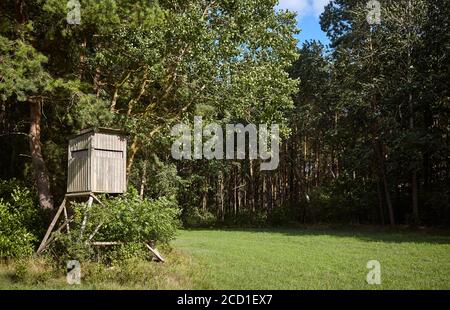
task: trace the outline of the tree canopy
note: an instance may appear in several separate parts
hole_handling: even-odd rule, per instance
[[[200,0],[180,1],[80,0],[80,24],[67,23],[67,16],[75,8],[65,0],[5,0],[0,5],[0,179],[21,179],[37,190],[41,208],[51,209],[54,201],[60,201],[66,192],[67,137],[87,127],[112,127],[125,130],[129,135],[127,172],[129,183],[138,189],[141,196],[150,198],[175,197],[185,222],[194,225],[213,222],[259,225],[263,223],[286,224],[290,222],[403,223],[448,225],[450,220],[449,182],[450,178],[449,93],[450,4],[448,0],[381,1],[381,24],[367,23],[367,0],[333,0],[321,16],[321,26],[331,40],[329,48],[317,41],[308,41],[298,47],[296,17],[292,12],[275,10],[276,0]],[[176,122],[192,123],[194,116],[202,116],[204,123],[281,124],[280,167],[275,171],[259,171],[259,159],[175,161],[170,155],[170,129]]]

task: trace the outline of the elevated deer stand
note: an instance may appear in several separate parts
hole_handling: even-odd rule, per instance
[[[65,228],[66,232],[70,234],[70,222],[74,219],[68,215],[69,199],[82,199],[87,200],[87,205],[81,225],[79,238],[82,240],[88,219],[90,209],[94,201],[102,205],[102,203],[95,194],[123,194],[126,190],[126,136],[120,131],[112,129],[102,128],[98,129],[86,129],[76,136],[69,140],[68,155],[68,173],[67,192],[63,201],[59,207],[37,251],[38,254],[42,253],[54,239],[55,233],[60,232]],[[120,242],[96,242],[92,240],[95,235],[104,223],[100,223],[91,234],[86,241],[95,246],[107,246],[120,244]],[[144,245],[161,261],[165,261],[156,249],[152,249],[148,244]],[[64,214],[64,222],[54,231],[55,226],[62,214]]]

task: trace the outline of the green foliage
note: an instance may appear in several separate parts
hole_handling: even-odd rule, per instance
[[[177,197],[183,188],[184,182],[182,178],[178,175],[177,167],[175,164],[162,161],[157,157],[158,150],[157,150],[149,156],[146,156],[142,159],[136,160],[133,171],[129,177],[130,183],[135,184],[137,188],[143,185],[143,193],[145,197],[154,198],[165,196],[166,197]]]
[[[216,224],[217,220],[216,216],[214,214],[207,210],[203,210],[198,208],[192,208],[188,210],[187,210],[183,216],[183,223],[185,227],[192,228],[197,228],[204,227],[202,228],[212,227]]]
[[[108,268],[101,264],[95,263],[85,263],[82,267],[82,286],[87,287],[116,289],[127,288],[150,289],[192,288],[191,278],[193,273],[200,273],[200,269],[188,258],[181,254],[171,251],[163,252],[163,256],[167,258],[167,262],[163,264],[153,262],[153,263],[135,257],[118,261],[112,267]]]
[[[47,62],[47,57],[40,53],[32,46],[22,40],[10,40],[0,34],[0,70],[1,74],[0,93],[0,97],[4,102],[10,97],[14,95],[18,101],[22,102],[27,100],[29,96],[45,90],[49,87],[50,77],[43,67],[43,64]]]
[[[115,265],[119,264],[120,265],[125,262],[129,260],[152,260],[153,258],[152,254],[149,253],[149,251],[143,243],[135,242],[130,242],[110,249],[106,249],[98,252],[100,253],[102,261],[111,264]]]
[[[11,261],[7,263],[0,262],[0,290],[7,289],[92,289],[96,290],[103,289],[111,290],[126,289],[194,289],[195,285],[192,280],[195,275],[201,274],[201,266],[193,262],[190,257],[179,252],[166,249],[159,248],[163,256],[168,260],[164,263],[154,262],[135,257],[116,261],[111,265],[106,266],[100,262],[91,262],[87,261],[81,262],[81,285],[71,285],[67,283],[66,278],[67,273],[66,262],[62,264],[57,264],[48,257],[41,256]]]
[[[70,114],[66,115],[67,122],[73,126],[77,128],[99,127],[103,126],[103,127],[112,125],[114,117],[109,108],[109,102],[103,99],[91,94],[85,94],[77,91],[76,96],[77,104],[75,105]]]
[[[21,225],[21,215],[15,212],[13,207],[8,203],[0,202],[0,252],[0,257],[21,257],[30,255],[33,251],[33,243],[37,239]]]
[[[22,285],[41,285],[47,282],[58,274],[56,269],[54,269],[54,265],[52,261],[45,257],[34,257],[31,259],[21,259],[16,261],[13,267],[14,272],[11,277],[13,281],[21,284]]]
[[[88,211],[86,204],[74,204],[74,220],[71,224],[71,234],[61,233],[56,237],[57,241],[52,247],[53,253],[57,254],[57,259],[61,261],[68,259],[77,259],[81,261],[86,261],[100,257],[103,261],[118,261],[134,257],[148,257],[148,252],[142,243],[157,244],[166,244],[174,238],[179,225],[179,211],[176,202],[173,198],[161,197],[155,200],[141,199],[135,190],[131,189],[128,193],[122,196],[107,199],[102,198],[104,205],[94,204]],[[91,239],[95,241],[107,241],[120,242],[122,245],[116,245],[106,249],[95,249],[88,243]],[[86,210],[88,214],[88,219],[81,239],[82,224]]]
[[[105,208],[100,211],[100,217],[96,220],[106,220],[103,228],[99,234],[99,238],[106,239],[130,242],[148,242],[152,241],[157,242],[166,243],[174,238],[178,225],[179,210],[173,197],[161,197],[155,200],[145,199],[141,199],[134,190],[124,195],[113,199],[107,200]],[[95,213],[91,218],[95,218]]]
[[[77,260],[81,262],[89,261],[94,259],[96,254],[94,248],[89,245],[84,239],[80,239],[80,230],[74,227],[72,228],[70,234],[65,233],[67,232],[59,233],[54,233],[55,241],[51,243],[49,247],[50,251],[50,255],[53,260],[61,266],[64,266],[68,260]]]
[[[66,183],[67,137],[86,126],[112,126],[125,129],[130,136],[130,182],[156,205],[159,197],[175,197],[185,212],[186,223],[209,226],[216,218],[228,225],[276,225],[294,220],[309,222],[363,222],[382,223],[390,204],[399,222],[412,223],[413,174],[418,184],[419,216],[423,223],[448,225],[450,219],[448,197],[448,161],[450,150],[448,139],[449,57],[449,0],[419,0],[406,3],[394,0],[382,1],[382,25],[368,25],[366,0],[336,0],[329,3],[321,17],[321,25],[332,41],[329,51],[319,42],[307,42],[298,49],[296,19],[293,13],[275,11],[276,0],[191,1],[81,0],[82,20],[80,25],[67,25],[67,0],[21,1],[26,4],[18,11],[12,1],[0,2],[0,143],[5,146],[0,153],[1,178],[17,177],[27,181],[33,173],[28,155],[30,150],[26,132],[29,128],[29,107],[21,102],[37,99],[42,100],[41,142],[55,200],[62,200]],[[279,169],[268,174],[259,173],[248,161],[207,161],[175,162],[171,159],[169,131],[174,123],[192,120],[193,115],[202,115],[205,120],[221,123],[280,123],[283,135],[282,156]],[[123,232],[128,237],[125,227],[112,227],[110,233]],[[373,148],[378,145],[381,150],[379,155]],[[155,233],[139,232],[148,237]],[[4,202],[3,210],[12,208]],[[312,201],[304,201],[307,194]]]
[[[242,209],[234,216],[226,216],[222,224],[227,227],[266,227],[271,224],[268,221],[268,215],[267,211],[263,210],[257,210],[253,211],[246,209]]]
[[[0,210],[0,257],[23,257],[31,255],[34,250],[35,243],[42,232],[44,225],[36,202],[29,189],[23,186],[17,181],[13,179],[9,181],[0,180]]]
[[[423,201],[424,208],[423,211],[423,220],[425,224],[430,225],[434,225],[438,224],[443,227],[449,227],[446,224],[450,222],[450,191],[448,187],[444,188],[440,188],[430,191],[425,192],[420,196],[420,200]],[[439,221],[435,220],[439,218]]]
[[[287,206],[283,206],[273,209],[270,213],[267,219],[267,223],[271,225],[272,226],[288,226],[292,224],[295,224],[299,222],[299,210],[295,206],[289,205],[285,205]]]

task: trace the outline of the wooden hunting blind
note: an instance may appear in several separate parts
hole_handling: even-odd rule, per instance
[[[57,234],[64,229],[70,234],[70,223],[74,221],[74,216],[69,213],[69,200],[74,199],[87,198],[87,203],[80,229],[79,240],[94,246],[115,246],[123,244],[123,242],[112,241],[94,241],[93,239],[104,223],[100,222],[91,234],[84,238],[89,212],[94,200],[101,205],[105,206],[95,194],[99,193],[120,194],[126,192],[126,158],[127,136],[119,130],[104,128],[91,128],[84,130],[69,140],[68,153],[68,171],[67,192],[38,248],[37,253],[41,253],[47,249],[49,244],[57,238]],[[159,252],[144,241],[145,245],[159,261],[164,262],[164,259]],[[63,213],[65,221],[54,231],[55,226]]]
[[[126,190],[126,135],[122,132],[118,130],[103,128],[95,129],[91,128],[82,131],[76,136],[69,140],[68,153],[68,171],[67,194],[100,193],[124,193]]]

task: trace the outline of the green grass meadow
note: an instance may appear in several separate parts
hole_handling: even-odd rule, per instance
[[[204,270],[195,277],[197,288],[214,289],[450,289],[450,237],[411,233],[389,233],[310,229],[299,230],[282,229],[278,230],[204,230],[182,231],[179,237],[174,243],[175,247],[189,254],[203,266]],[[365,277],[369,271],[366,266],[368,260],[378,260],[381,265],[381,285],[368,285]]]
[[[376,228],[352,230],[348,229],[334,229],[304,228],[302,229],[232,230],[181,230],[172,245],[173,250],[163,254],[168,258],[166,263],[140,261],[131,263],[125,266],[116,266],[102,270],[96,265],[82,265],[83,280],[80,286],[71,286],[66,283],[64,274],[49,270],[44,264],[34,260],[28,268],[18,267],[17,262],[0,264],[0,289],[264,289],[450,289],[450,236],[413,232],[378,232]],[[366,275],[370,270],[365,266],[369,260],[378,260],[381,265],[381,285],[369,285],[366,281]]]

